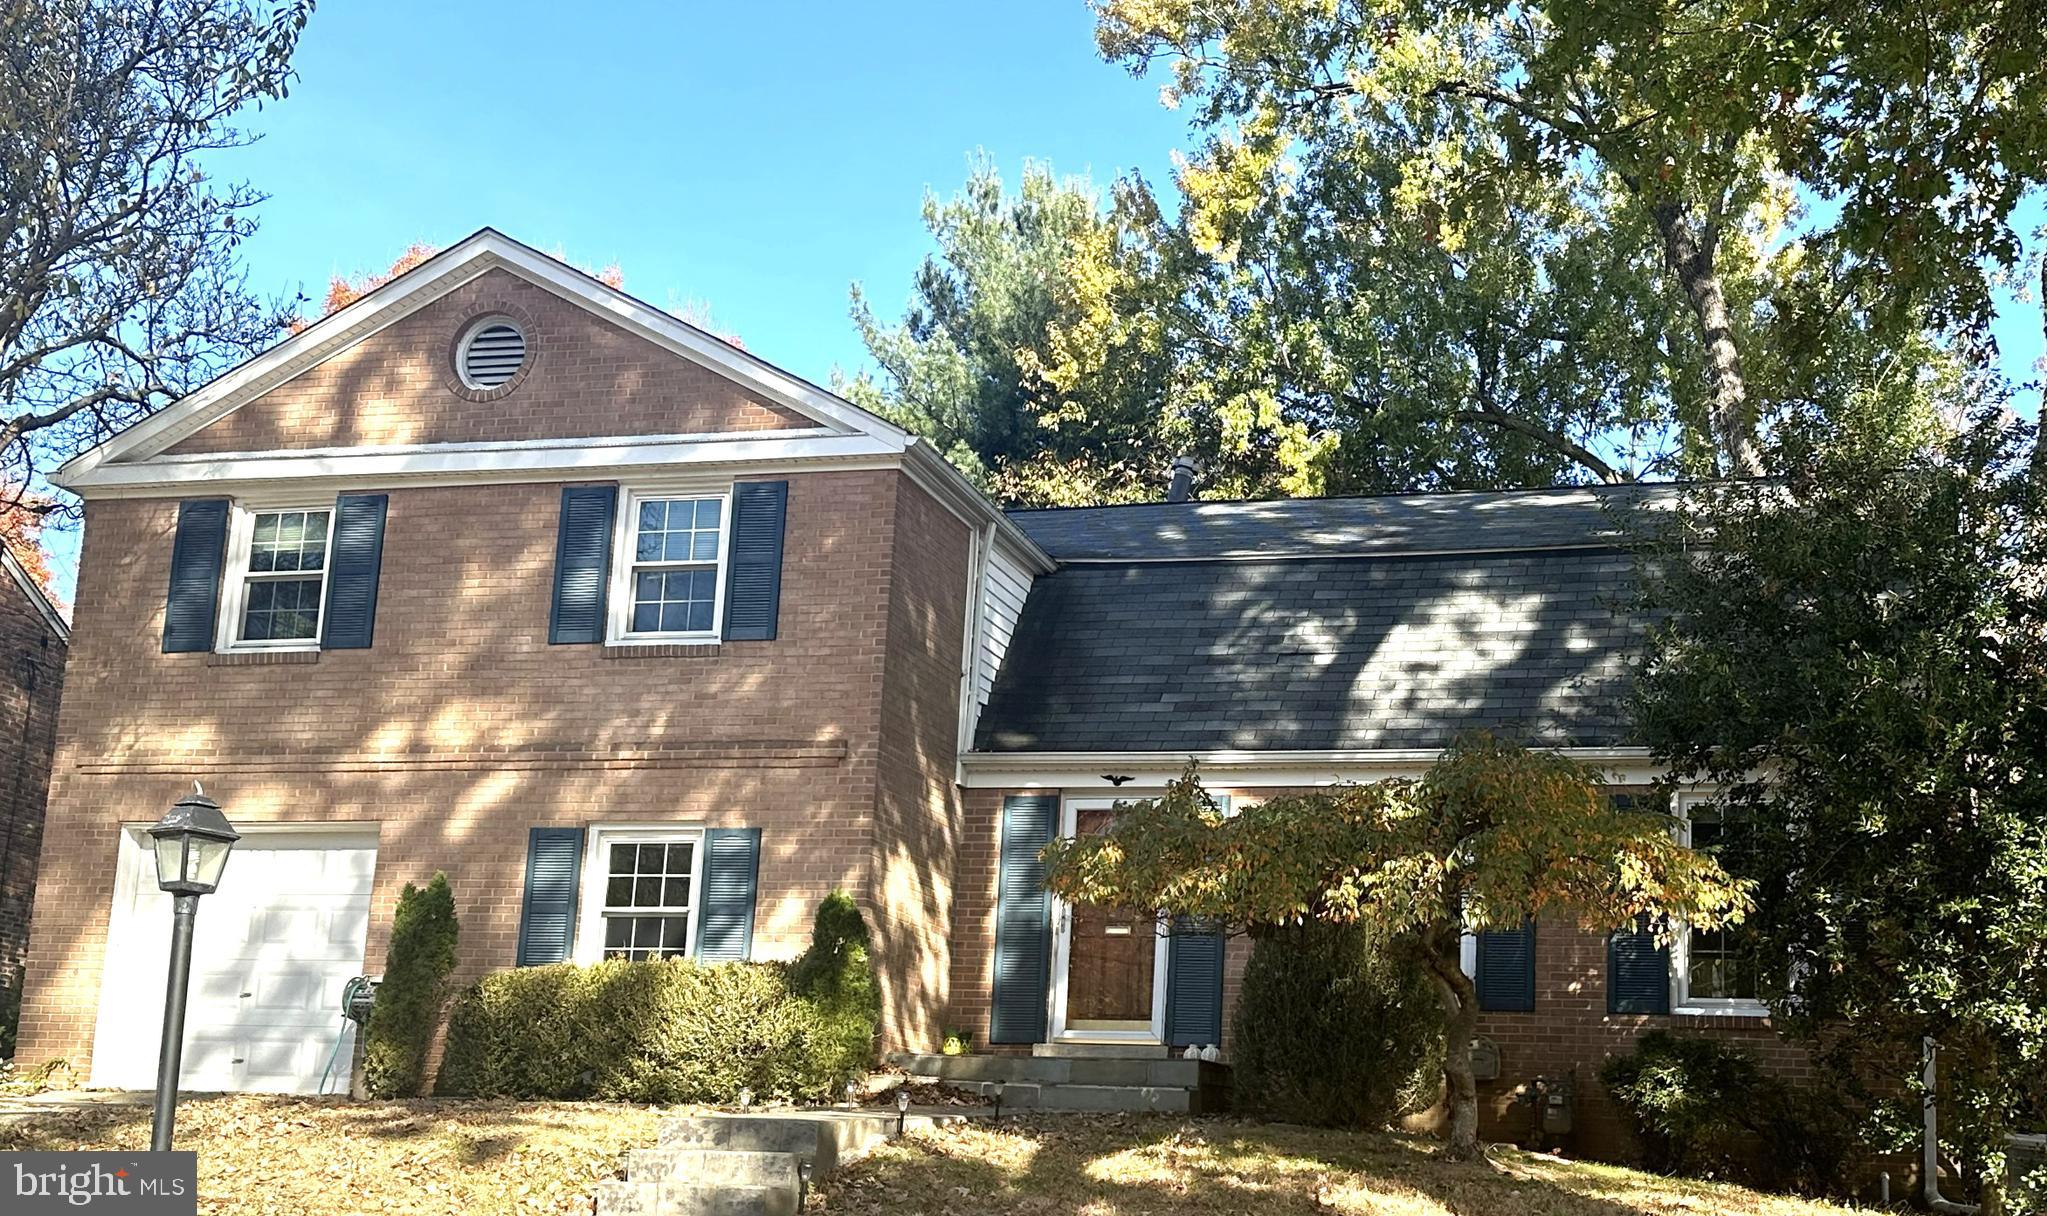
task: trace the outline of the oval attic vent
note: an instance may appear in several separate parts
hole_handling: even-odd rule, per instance
[[[462,346],[459,359],[462,378],[471,388],[488,389],[505,384],[518,373],[526,358],[526,340],[521,330],[509,321],[495,320],[479,325]]]

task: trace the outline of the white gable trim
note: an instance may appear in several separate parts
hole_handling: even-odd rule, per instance
[[[267,392],[494,268],[503,268],[682,357],[690,359],[831,430],[907,442],[911,437],[904,430],[828,392],[488,227],[462,241],[65,464],[53,480],[69,488],[106,464],[147,460]]]
[[[71,628],[54,603],[21,563],[9,544],[0,543],[0,564],[59,640],[68,643]]]

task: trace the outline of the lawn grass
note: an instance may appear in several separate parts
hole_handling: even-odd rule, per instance
[[[1833,1205],[1497,1148],[1490,1164],[1455,1165],[1433,1158],[1433,1141],[1218,1119],[1194,1120],[1162,1116],[1029,1118],[935,1129],[888,1146],[822,1182],[811,1198],[810,1212],[928,1216],[950,1213],[1109,1216],[1230,1213],[1398,1216],[1677,1216],[1818,1216],[1848,1211]]]
[[[359,1213],[456,1214],[463,1216],[535,1216],[591,1212],[596,1183],[612,1177],[626,1149],[654,1143],[660,1110],[610,1104],[461,1101],[377,1102],[240,1095],[185,1100],[177,1112],[177,1148],[197,1150],[201,1213],[258,1216],[355,1216]],[[150,1138],[147,1108],[121,1107],[52,1110],[0,1128],[0,1150],[145,1149]]]

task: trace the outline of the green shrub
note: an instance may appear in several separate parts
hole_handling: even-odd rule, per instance
[[[423,1092],[426,1057],[447,995],[447,979],[454,966],[458,931],[452,893],[445,873],[436,873],[424,889],[409,883],[404,887],[395,913],[386,966],[364,1036],[364,1086],[373,1097],[417,1097]]]
[[[25,973],[22,967],[16,966],[0,977],[0,1058],[10,1059],[14,1056],[18,1034]]]
[[[1278,1120],[1329,1126],[1378,1127],[1434,1103],[1440,1092],[1443,1051],[1441,1002],[1431,979],[1415,960],[1385,949],[1359,926],[1312,923],[1261,933],[1246,968],[1235,1016],[1233,1059],[1236,1102],[1240,1108]]]
[[[1764,1074],[1754,1059],[1740,1050],[1713,1040],[1656,1030],[1641,1035],[1632,1054],[1609,1057],[1599,1070],[1602,1083],[1631,1122],[1646,1165],[1657,1172],[1733,1179],[1763,1188],[1815,1194],[1840,1189],[1844,1164],[1856,1146],[1853,1129],[1839,1105],[1810,1090]]]
[[[795,963],[700,963],[679,959],[520,968],[487,976],[461,993],[453,1009],[436,1091],[444,1095],[526,1098],[586,1098],[655,1103],[731,1103],[744,1088],[764,1099],[829,1100],[869,1067],[880,1010],[864,921],[850,897],[835,894],[820,907],[812,947]]]
[[[822,1039],[815,1045],[816,1063],[838,1087],[865,1074],[873,1063],[881,1006],[879,989],[871,962],[871,941],[865,921],[855,901],[844,892],[834,892],[820,904],[815,920],[811,945],[790,969],[790,987],[813,1007]]]

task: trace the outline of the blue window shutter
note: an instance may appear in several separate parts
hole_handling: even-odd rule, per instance
[[[1204,931],[1204,925],[1187,917],[1175,917],[1168,940],[1166,1039],[1171,1046],[1220,1044],[1222,1037],[1222,1009],[1223,977],[1226,940],[1222,932]]]
[[[740,829],[713,829],[706,832],[702,890],[699,901],[699,922],[696,957],[705,961],[741,961],[750,958],[752,933],[754,928],[761,832],[758,828]]]
[[[738,482],[734,487],[723,626],[724,638],[731,640],[773,640],[776,636],[788,482],[784,481]]]
[[[1608,939],[1607,984],[1609,1012],[1617,1014],[1668,1014],[1670,1009],[1669,951],[1657,942],[1646,921],[1639,919],[1633,931],[1616,931]]]
[[[1475,980],[1480,1010],[1495,1012],[1531,1012],[1535,1006],[1535,926],[1531,920],[1518,928],[1509,930],[1484,930],[1477,934],[1477,974]]]
[[[342,494],[337,497],[326,607],[322,623],[323,649],[362,649],[371,647],[377,599],[387,501],[385,494]]]
[[[224,564],[229,503],[225,498],[181,501],[173,546],[162,647],[164,653],[207,651],[213,647],[221,577]]]
[[[618,489],[611,485],[564,486],[561,502],[549,641],[558,644],[599,643],[604,639],[606,624],[606,598]]]
[[[1037,1043],[1045,1040],[1051,957],[1051,915],[1040,852],[1055,836],[1060,801],[1056,795],[1006,796],[1001,813],[997,884],[994,974],[989,1042],[1005,1044]]]
[[[524,892],[516,960],[519,967],[565,962],[572,955],[584,834],[581,828],[530,828]]]

